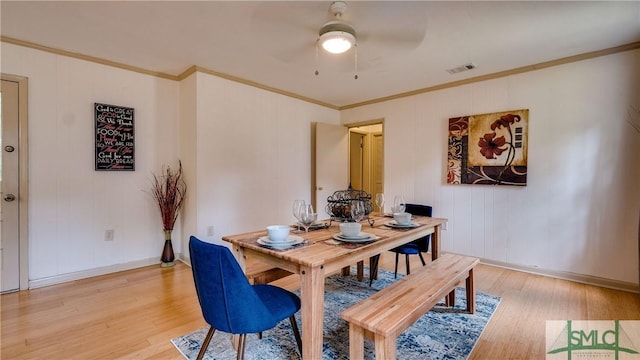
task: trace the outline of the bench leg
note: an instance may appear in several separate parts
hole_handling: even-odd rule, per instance
[[[375,359],[386,360],[397,360],[397,340],[395,336],[387,337],[377,334],[375,334]]]
[[[469,275],[466,280],[466,295],[467,305],[466,310],[470,313],[475,313],[475,293],[473,277],[473,269],[469,269]]]
[[[351,360],[362,360],[364,357],[364,329],[356,325],[349,323],[349,355]]]

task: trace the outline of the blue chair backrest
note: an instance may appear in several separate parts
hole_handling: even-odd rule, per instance
[[[230,250],[226,247],[204,242],[191,235],[189,243],[189,247],[192,269],[196,290],[204,318],[214,328],[228,333],[237,334],[256,333],[273,327],[277,324],[268,308],[264,304],[257,295]]]
[[[414,215],[432,217],[432,208],[431,206],[416,204],[405,204],[405,211],[410,213]],[[412,242],[416,244],[421,252],[427,252],[428,250],[431,234]]]
[[[405,203],[405,211],[410,213],[414,215],[431,217],[432,215],[432,208],[431,206],[416,204],[411,204],[407,203],[406,205]]]

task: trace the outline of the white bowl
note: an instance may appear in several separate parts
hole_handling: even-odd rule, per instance
[[[353,223],[347,222],[349,223],[340,223],[340,230],[343,236],[348,237],[354,237],[359,235],[361,231],[362,225],[359,223]]]
[[[412,214],[405,212],[401,212],[403,213],[394,213],[393,216],[394,220],[400,225],[410,225],[411,223]]]
[[[267,226],[267,231],[269,239],[273,242],[282,242],[286,241],[290,231],[290,227],[287,225],[269,225],[271,226]]]

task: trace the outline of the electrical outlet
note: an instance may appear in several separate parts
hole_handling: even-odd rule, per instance
[[[107,229],[109,230],[105,230],[104,242],[105,241],[113,241],[114,239],[114,230],[112,229]]]
[[[444,222],[442,225],[442,230],[447,230],[448,228],[448,222]]]
[[[208,226],[207,229],[207,237],[213,237],[214,235],[214,226]]]

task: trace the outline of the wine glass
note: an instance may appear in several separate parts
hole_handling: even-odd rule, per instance
[[[365,215],[365,207],[363,201],[359,200],[353,200],[351,206],[351,215],[354,221],[358,222],[362,221]]]
[[[392,212],[395,213],[400,213],[405,211],[405,203],[404,199],[402,195],[395,195],[394,200],[392,208]]]
[[[299,211],[300,219],[300,224],[304,227],[305,231],[305,233],[308,233],[308,230],[311,225],[315,222],[317,214],[315,212],[314,214],[313,206],[310,204],[305,204],[300,207],[300,213]]]
[[[301,222],[300,213],[301,207],[305,205],[305,201],[303,200],[294,200],[293,204],[292,209],[293,214],[297,221],[298,229],[299,232],[300,230],[300,220]]]
[[[384,204],[385,202],[384,193],[377,193],[375,196],[375,202],[379,209],[380,214],[383,215],[384,215]]]

